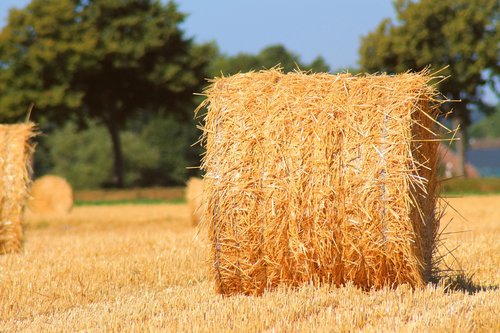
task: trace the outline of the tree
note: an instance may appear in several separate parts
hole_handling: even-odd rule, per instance
[[[278,44],[269,46],[263,49],[256,55],[245,53],[240,53],[234,56],[229,56],[221,54],[211,63],[209,72],[214,76],[219,76],[221,72],[225,75],[230,75],[245,71],[266,69],[271,68],[277,65],[281,66],[285,72],[293,71],[298,68],[305,70],[310,70],[314,72],[329,72],[329,67],[320,55],[309,64],[301,63],[299,56],[288,50],[282,45]]]
[[[143,185],[150,186],[156,184],[173,186],[185,183],[191,170],[187,167],[194,167],[199,165],[199,152],[192,145],[200,134],[195,131],[196,127],[194,121],[180,123],[174,117],[157,117],[148,122],[141,130],[141,138],[148,146],[157,150],[159,156],[158,167],[147,170],[143,174]],[[191,158],[190,153],[198,153]],[[168,174],[164,170],[169,170]]]
[[[50,148],[44,158],[50,158],[52,166],[48,171],[52,174],[61,176],[68,180],[74,189],[95,188],[102,186],[110,180],[112,163],[109,157],[112,151],[110,140],[105,140],[107,135],[106,129],[101,125],[93,124],[88,129],[77,131],[77,126],[72,122],[68,122],[46,137],[46,143]],[[35,156],[39,155],[37,150]]]
[[[406,0],[396,0],[395,5],[397,16],[395,23],[388,19],[384,20],[375,30],[363,38],[360,50],[360,61],[363,71],[396,73],[409,70],[418,71],[430,65],[436,70],[444,70],[439,74],[449,77],[439,84],[440,91],[449,99],[454,101],[451,106],[454,110],[452,117],[455,125],[460,125],[458,135],[461,140],[457,144],[460,160],[461,174],[464,174],[466,144],[468,139],[467,130],[471,122],[471,111],[474,107],[482,111],[488,112],[492,109],[482,102],[480,87],[486,83],[485,70],[490,67],[497,61],[498,55],[499,39],[495,28],[499,21],[500,7],[498,0],[445,0],[441,1],[425,0],[416,1]],[[451,107],[447,102],[443,107],[446,112]]]
[[[10,12],[7,26],[0,32],[0,111],[2,120],[16,119],[25,112],[30,102],[35,102],[38,117],[60,122],[74,118],[81,124],[92,118],[106,127],[111,139],[114,160],[113,167],[116,186],[123,186],[123,153],[119,132],[130,117],[139,112],[155,112],[172,113],[186,118],[186,110],[193,102],[192,94],[201,90],[206,66],[213,51],[212,45],[195,46],[191,40],[185,37],[179,27],[185,17],[172,1],[165,5],[153,0],[33,0],[26,8]]]
[[[75,189],[103,187],[110,185],[112,161],[108,158],[112,152],[111,142],[106,140],[107,132],[104,126],[92,123],[88,129],[77,131],[76,125],[72,122],[68,122],[63,126],[57,129],[47,136],[43,145],[50,147],[43,158],[50,159],[51,165],[47,172],[62,176],[68,180]],[[150,145],[138,134],[129,130],[120,132],[120,140],[128,147],[124,152],[124,181],[126,185],[143,185],[143,175],[152,172],[149,170],[158,170],[161,157],[159,147]],[[39,155],[37,150],[35,156]]]
[[[485,117],[472,125],[470,131],[472,137],[477,138],[500,138],[500,103],[497,107],[495,112],[486,117]]]

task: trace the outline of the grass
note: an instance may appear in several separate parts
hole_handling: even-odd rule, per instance
[[[125,205],[148,205],[169,204],[184,204],[186,199],[178,198],[168,200],[162,199],[157,199],[139,198],[137,199],[128,199],[106,200],[79,200],[75,201],[75,206],[102,206]]]
[[[453,178],[442,182],[442,186],[443,194],[448,196],[457,195],[483,195],[500,194],[500,178],[483,178],[473,179]]]
[[[179,187],[175,188],[147,188],[125,189],[91,190],[80,190],[75,193],[75,206],[103,206],[129,204],[142,205],[173,204],[181,204],[185,203],[184,188]],[[443,181],[443,195],[450,197],[456,196],[483,195],[500,194],[500,178],[461,179],[457,178]]]
[[[460,270],[458,274],[451,274],[439,284],[416,290],[403,286],[393,289],[364,292],[349,284],[342,288],[303,286],[296,289],[282,288],[259,297],[240,296],[224,298],[215,294],[208,272],[206,231],[190,227],[188,206],[179,204],[147,204],[96,206],[78,206],[67,216],[42,217],[28,216],[24,253],[0,257],[0,331],[4,332],[154,332],[158,331],[175,332],[332,332],[421,332],[500,332],[500,290],[500,196],[469,196],[447,199],[466,219],[449,209],[443,223],[451,221],[444,236],[447,248],[452,249],[458,263],[449,255],[445,256],[449,265]]]
[[[140,188],[118,189],[81,190],[75,192],[75,201],[115,201],[126,200],[149,199],[159,199],[168,201],[169,200],[184,198],[184,187],[155,187],[151,188]]]

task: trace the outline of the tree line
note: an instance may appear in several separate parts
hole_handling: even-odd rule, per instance
[[[34,103],[33,119],[39,124],[44,135],[40,137],[35,163],[36,174],[51,172],[67,177],[75,187],[172,185],[180,184],[197,171],[185,167],[198,165],[200,148],[190,147],[199,137],[192,111],[200,100],[193,94],[201,91],[206,83],[205,78],[273,67],[279,63],[286,72],[299,68],[316,72],[332,71],[321,56],[308,63],[282,45],[272,45],[255,54],[242,53],[232,56],[221,53],[215,43],[198,44],[180,28],[186,17],[173,2],[163,3],[151,0],[33,0],[25,8],[10,10],[6,26],[0,31],[0,122],[14,122],[23,119],[29,106]],[[461,136],[466,139],[472,111],[492,113],[495,109],[483,102],[481,89],[488,85],[500,96],[497,83],[500,79],[500,4],[495,0],[447,0],[436,3],[430,0],[412,1],[399,0],[394,3],[397,14],[395,22],[386,20],[363,38],[360,49],[360,71],[394,73],[409,70],[417,71],[431,65],[450,78],[438,84],[445,97],[456,100],[454,118],[461,126]]]

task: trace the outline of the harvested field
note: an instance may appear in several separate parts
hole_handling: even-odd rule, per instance
[[[209,281],[208,240],[203,230],[198,233],[191,225],[188,205],[76,206],[69,215],[49,219],[30,217],[27,221],[24,252],[0,257],[0,332],[103,331],[178,331],[207,332],[242,331],[246,332],[283,331],[325,332],[330,331],[373,331],[494,332],[500,330],[500,289],[500,196],[472,196],[447,199],[467,220],[450,210],[443,220],[443,224],[453,218],[447,229],[451,233],[445,236],[449,248],[460,247],[453,252],[467,275],[474,274],[470,281],[454,279],[454,290],[445,290],[443,286],[430,286],[414,290],[404,285],[392,290],[387,289],[365,292],[350,285],[340,288],[303,286],[296,289],[279,288],[260,297],[237,296],[225,298],[215,294],[213,281]]]

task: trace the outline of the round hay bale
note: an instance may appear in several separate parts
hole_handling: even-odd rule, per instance
[[[188,204],[191,216],[192,225],[196,226],[200,223],[201,217],[203,213],[202,197],[203,191],[203,180],[195,177],[191,177],[187,182],[186,195],[186,200]]]
[[[13,253],[20,252],[22,248],[23,234],[23,226],[24,220],[23,213],[28,196],[28,189],[30,181],[30,165],[34,147],[32,144],[31,138],[36,135],[36,126],[32,123],[25,123],[9,125],[0,124],[0,254]]]
[[[302,72],[284,73],[276,69],[216,78],[203,93],[207,98],[195,112],[205,109],[202,143],[205,148],[201,168],[205,173],[203,190],[204,204],[202,223],[206,224],[211,245],[212,272],[217,293],[225,295],[243,294],[258,295],[279,285],[322,284],[343,285],[348,281],[365,290],[408,284],[414,287],[422,286],[436,278],[440,212],[437,203],[439,184],[436,176],[438,132],[435,128],[442,125],[437,120],[440,98],[427,71],[390,76],[386,75],[310,74]]]
[[[63,178],[53,175],[46,175],[34,181],[31,188],[31,199],[29,202],[29,210],[34,213],[51,214],[65,214],[69,212],[73,205],[73,192],[69,183]]]

